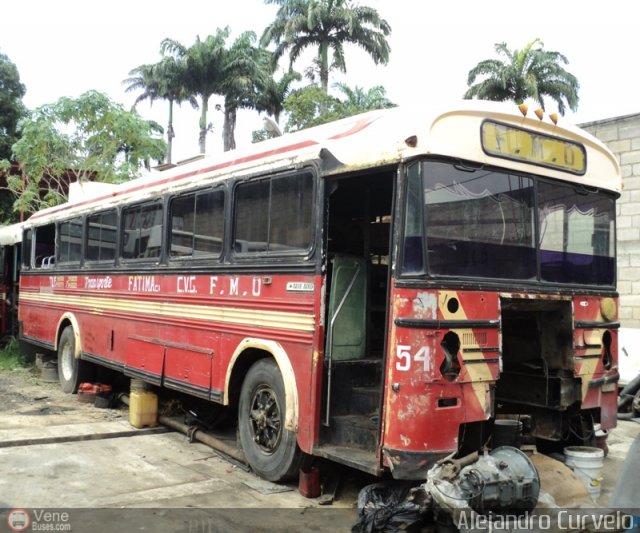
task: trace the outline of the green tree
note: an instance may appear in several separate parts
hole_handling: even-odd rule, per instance
[[[149,167],[151,160],[163,161],[167,147],[161,137],[163,130],[158,124],[143,120],[137,113],[127,111],[119,104],[114,103],[104,94],[94,91],[90,91],[75,99],[65,97],[52,104],[41,106],[20,122],[21,138],[14,144],[13,152],[20,169],[20,175],[11,175],[7,177],[8,188],[15,196],[14,209],[21,214],[31,213],[64,201],[68,181],[75,179],[79,181],[91,179],[98,181],[116,183],[137,177],[143,167]]]
[[[201,154],[206,153],[206,135],[212,128],[208,122],[209,100],[213,94],[221,94],[221,84],[224,74],[225,62],[227,58],[226,41],[230,34],[230,29],[227,27],[223,29],[218,28],[215,35],[210,35],[203,41],[198,35],[194,44],[188,48],[176,40],[166,39],[162,40],[161,50],[163,54],[169,54],[184,63],[184,85],[191,94],[200,97],[199,142],[199,149]]]
[[[254,32],[243,32],[225,52],[222,62],[222,73],[219,86],[219,91],[224,97],[224,112],[223,141],[224,151],[236,149],[235,132],[238,108],[246,108],[255,109],[258,104],[259,95],[271,74],[269,60],[270,54],[256,45],[257,38]]]
[[[287,98],[292,92],[292,87],[294,83],[301,80],[302,76],[298,73],[290,69],[280,79],[276,79],[274,73],[270,76],[266,76],[265,83],[259,90],[255,108],[259,112],[264,112],[270,117],[279,125],[281,116],[285,109],[285,102]],[[263,141],[274,136],[274,133],[268,131],[264,128],[252,132],[252,142],[254,143]]]
[[[292,85],[296,82],[301,80],[301,75],[293,70],[290,70],[283,74],[280,79],[276,79],[274,75],[267,77],[265,84],[261,87],[256,104],[256,110],[260,112],[265,112],[270,116],[279,124],[281,115],[285,108],[285,101],[292,91]]]
[[[564,115],[567,106],[573,111],[577,110],[579,84],[577,78],[562,67],[569,62],[564,55],[558,52],[544,50],[544,45],[538,38],[527,44],[522,50],[510,50],[504,42],[495,44],[496,52],[505,59],[489,59],[481,61],[468,74],[468,89],[463,97],[468,99],[475,98],[499,101],[512,101],[519,104],[530,98],[537,102],[545,109],[544,98],[548,97],[557,103],[559,114]],[[477,78],[482,79],[476,83]]]
[[[26,92],[25,87],[21,82],[17,68],[6,55],[0,53],[0,161],[4,160],[5,164],[0,166],[0,177],[10,170],[9,162],[12,158],[12,146],[19,139],[18,122],[27,112],[21,100]],[[0,190],[0,220],[4,223],[17,222],[17,214],[12,210],[13,196],[6,190]]]
[[[309,86],[304,88],[293,91],[285,101],[284,107],[288,117],[285,131],[290,132],[301,130],[336,120],[344,117],[342,103],[336,98],[326,93],[321,87],[315,86]]]
[[[285,109],[288,115],[286,131],[295,131],[322,124],[350,116],[373,110],[394,107],[393,103],[386,98],[386,90],[380,86],[376,86],[367,90],[359,87],[351,88],[344,84],[335,84],[336,88],[345,96],[343,100],[325,93],[321,87],[311,86],[293,92],[285,101]]]
[[[18,122],[25,114],[25,108],[22,102],[22,99],[26,91],[25,87],[20,81],[20,77],[17,68],[6,55],[0,53],[0,159],[10,159],[12,152],[12,146],[19,138],[17,127]]]
[[[265,0],[267,4],[275,4],[279,6],[275,19],[265,30],[261,39],[262,45],[275,44],[274,61],[277,61],[288,52],[291,66],[307,48],[318,48],[316,63],[322,88],[328,92],[330,70],[336,69],[346,73],[345,44],[353,44],[363,49],[373,60],[375,64],[387,64],[389,58],[390,48],[386,38],[392,31],[387,21],[381,18],[376,10],[370,7],[356,5],[347,0]],[[332,62],[328,59],[331,52]]]
[[[157,99],[167,100],[169,105],[167,129],[166,133],[167,139],[167,148],[166,163],[172,163],[172,143],[175,136],[173,125],[174,102],[179,105],[186,101],[195,109],[199,108],[196,98],[189,93],[185,85],[185,74],[184,63],[178,61],[173,57],[164,57],[161,61],[155,64],[143,64],[131,70],[128,78],[123,81],[127,85],[126,92],[141,91],[134,103],[134,108],[139,103],[148,99],[151,105]]]
[[[394,103],[387,99],[384,87],[379,85],[366,89],[356,86],[352,88],[343,83],[336,83],[334,86],[345,96],[342,101],[345,111],[348,115],[353,115],[371,110],[395,107]]]

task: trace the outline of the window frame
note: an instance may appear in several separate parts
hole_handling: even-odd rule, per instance
[[[449,283],[479,286],[487,285],[508,287],[515,286],[540,287],[552,287],[562,290],[575,290],[576,288],[588,290],[603,291],[614,290],[618,271],[617,264],[617,240],[613,239],[613,284],[550,281],[543,279],[540,263],[541,246],[539,232],[541,223],[538,219],[539,205],[539,187],[541,183],[559,184],[570,187],[579,187],[579,184],[566,180],[555,179],[547,176],[488,164],[485,168],[501,173],[512,174],[533,179],[534,238],[536,258],[536,274],[534,279],[491,277],[469,277],[451,276],[433,273],[429,258],[426,233],[423,237],[423,272],[406,271],[405,266],[405,242],[407,234],[407,198],[409,186],[408,169],[417,162],[420,166],[420,176],[424,171],[424,164],[433,161],[454,164],[468,164],[471,168],[478,164],[455,158],[433,157],[428,156],[405,162],[405,171],[403,176],[402,197],[397,200],[400,206],[399,217],[403,224],[398,234],[397,268],[395,274],[396,280],[410,282],[418,280],[445,284]],[[617,231],[616,194],[601,188],[600,193],[605,197],[612,198],[614,205],[612,222],[614,237]]]
[[[228,195],[225,185],[216,184],[215,186],[211,186],[183,191],[177,194],[169,195],[166,204],[166,233],[164,245],[167,262],[170,264],[180,264],[184,262],[194,263],[203,260],[208,262],[215,261],[217,264],[223,261],[225,254],[227,242],[227,234],[228,220],[227,213]],[[192,196],[194,205],[194,212],[197,205],[197,198],[199,195],[222,192],[223,201],[222,210],[222,219],[223,225],[221,239],[221,248],[219,253],[201,253],[194,255],[192,250],[192,255],[178,256],[172,256],[171,252],[173,228],[173,219],[171,210],[174,202],[187,197]]]
[[[88,214],[84,218],[84,235],[83,242],[84,246],[83,257],[83,265],[91,267],[99,264],[101,267],[114,265],[118,259],[119,246],[120,242],[120,210],[115,207],[111,207]],[[114,212],[116,225],[115,226],[114,257],[111,259],[92,259],[88,258],[90,230],[90,218],[98,216],[103,216],[111,212]]]
[[[71,218],[59,221],[56,224],[56,239],[55,251],[56,265],[71,267],[75,266],[79,267],[82,265],[84,258],[84,217],[80,215]],[[64,224],[72,224],[73,221],[79,221],[80,231],[80,247],[79,258],[76,260],[67,260],[63,261],[61,258],[62,248],[62,233],[61,229]]]
[[[311,167],[303,167],[303,168],[277,174],[271,174],[245,179],[239,179],[233,183],[231,189],[229,225],[229,241],[228,245],[232,259],[239,262],[254,262],[258,259],[281,261],[294,259],[301,262],[309,260],[313,255],[317,247],[318,211],[318,202],[317,198],[319,185],[317,172]],[[271,185],[274,180],[296,177],[300,178],[307,174],[311,180],[311,188],[309,196],[311,202],[309,220],[309,242],[306,248],[301,248],[290,250],[272,250],[248,251],[244,252],[236,250],[237,221],[238,213],[238,189],[244,185],[268,181],[270,185],[269,208],[269,222],[271,218]],[[267,240],[267,247],[271,244]]]
[[[21,248],[21,258],[20,262],[23,270],[28,270],[33,268],[32,262],[33,260],[34,232],[34,228],[27,228],[22,231]],[[29,246],[23,246],[27,241],[29,242]]]
[[[121,206],[119,210],[118,231],[118,240],[116,258],[117,264],[144,263],[155,263],[159,264],[162,262],[166,245],[166,216],[165,203],[161,196],[150,200],[133,202]],[[135,209],[143,209],[150,206],[156,206],[160,208],[161,218],[160,237],[159,254],[148,257],[124,257],[125,235],[125,220],[127,211]],[[137,229],[139,232],[142,228]]]
[[[54,270],[56,266],[58,243],[58,221],[52,221],[41,225],[32,227],[32,247],[31,268],[34,270]],[[38,258],[36,254],[38,243],[38,231],[48,227],[53,227],[53,254],[42,256],[42,260],[38,266],[37,262]],[[55,261],[51,264],[51,258]]]

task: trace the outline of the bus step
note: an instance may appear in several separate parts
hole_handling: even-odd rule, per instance
[[[364,415],[352,415],[333,416],[330,421],[330,443],[336,445],[341,445],[352,446],[366,450],[375,451],[378,440],[378,423],[377,416],[373,417]]]
[[[378,476],[382,474],[382,469],[374,451],[364,450],[350,446],[343,446],[328,444],[313,448],[313,454],[370,474]]]
[[[352,413],[366,415],[370,415],[378,412],[380,405],[380,387],[353,387],[351,391],[351,397],[350,408]]]

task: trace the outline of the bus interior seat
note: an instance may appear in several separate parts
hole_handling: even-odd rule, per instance
[[[368,277],[367,264],[365,258],[342,254],[335,254],[331,262],[332,266],[330,294],[328,309],[328,327],[336,315],[332,338],[332,346],[327,346],[327,351],[331,350],[333,361],[342,361],[364,359],[366,355],[367,293],[367,281]],[[339,306],[347,295],[342,307]]]

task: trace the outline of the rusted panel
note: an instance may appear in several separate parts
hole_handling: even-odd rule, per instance
[[[478,291],[458,291],[398,288],[393,287],[391,297],[393,322],[390,326],[390,351],[385,398],[384,444],[386,448],[409,453],[455,450],[458,444],[459,425],[466,422],[486,420],[491,416],[493,407],[492,396],[493,385],[499,374],[500,343],[499,330],[499,302],[497,293]],[[448,380],[442,373],[447,355],[442,343],[448,333],[455,334],[457,353],[448,355],[459,366],[459,374],[451,373]]]

